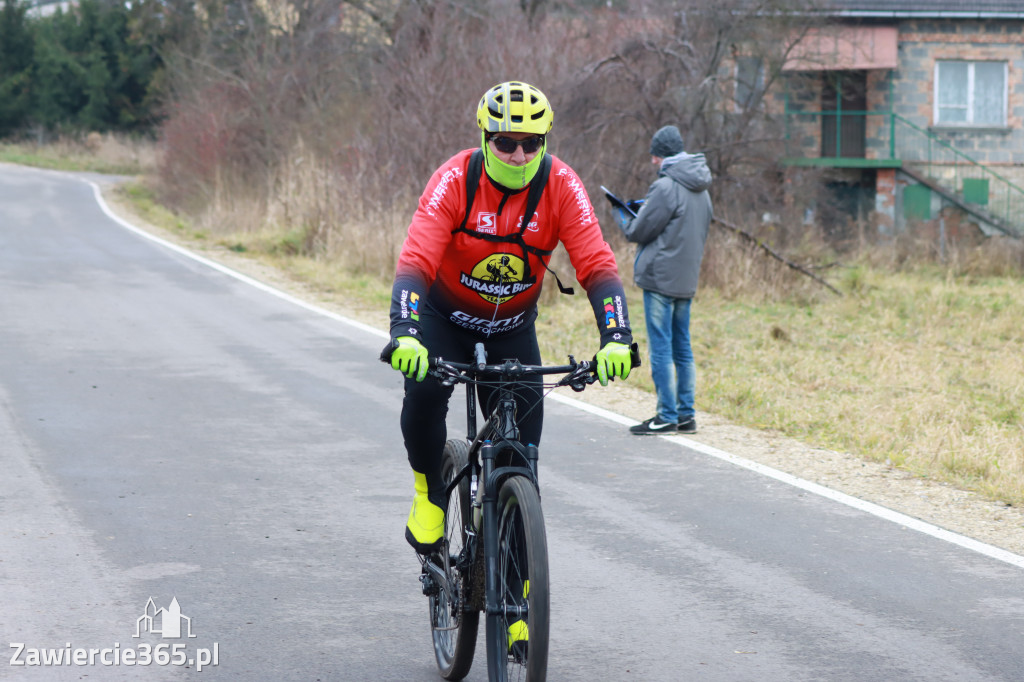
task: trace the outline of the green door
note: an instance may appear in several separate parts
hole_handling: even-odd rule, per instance
[[[930,189],[922,185],[908,185],[903,190],[903,211],[904,217],[908,219],[927,220],[931,218],[931,193]]]
[[[989,183],[988,179],[966,178],[963,181],[963,196],[965,201],[983,206],[988,204],[989,194]]]

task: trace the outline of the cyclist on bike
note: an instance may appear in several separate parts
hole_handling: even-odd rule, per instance
[[[600,338],[596,369],[602,386],[611,378],[629,376],[631,335],[624,292],[612,250],[604,240],[594,210],[578,176],[567,164],[545,151],[553,116],[549,102],[539,89],[522,82],[504,82],[488,90],[479,101],[476,119],[482,134],[480,150],[469,149],[458,152],[433,173],[420,199],[398,259],[391,306],[392,367],[406,375],[401,427],[416,490],[404,535],[417,552],[426,554],[437,548],[442,540],[445,504],[440,462],[447,436],[445,418],[452,389],[427,376],[428,354],[453,359],[469,359],[475,342],[484,341],[492,362],[515,357],[525,364],[541,364],[534,322],[543,278],[552,251],[561,241],[595,312]],[[517,396],[522,442],[539,444],[542,427],[542,399],[538,380],[535,388]],[[486,410],[491,392],[481,388],[480,403]],[[536,205],[530,216],[524,216],[528,202]]]

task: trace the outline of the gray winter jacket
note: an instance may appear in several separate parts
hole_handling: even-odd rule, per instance
[[[684,153],[664,159],[657,178],[649,188],[645,201],[638,214],[623,230],[627,239],[640,245],[634,265],[634,282],[640,288],[675,298],[692,298],[696,293],[701,263],[713,209],[707,189],[711,185],[712,177],[703,154]]]

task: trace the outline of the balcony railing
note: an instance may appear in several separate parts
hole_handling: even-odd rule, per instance
[[[1024,189],[1002,174],[978,162],[935,135],[894,112],[838,111],[787,111],[786,121],[787,161],[793,164],[856,167],[903,167],[936,188],[943,190],[1001,231],[1024,236]]]

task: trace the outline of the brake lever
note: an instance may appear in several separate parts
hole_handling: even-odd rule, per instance
[[[581,392],[585,390],[586,386],[594,383],[597,379],[593,364],[587,361],[580,361],[576,370],[571,373],[558,382],[558,386],[568,386],[575,392]]]
[[[439,357],[428,370],[428,374],[433,376],[438,379],[441,384],[446,387],[453,386],[457,383],[459,372],[446,363]]]

